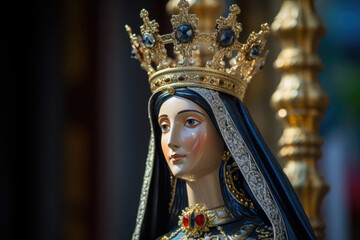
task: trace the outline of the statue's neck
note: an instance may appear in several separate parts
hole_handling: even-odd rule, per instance
[[[190,181],[186,181],[188,201],[189,206],[193,206],[197,203],[204,203],[207,209],[218,207],[224,205],[224,203],[221,192],[220,186],[219,173],[219,169],[218,169],[198,179]]]

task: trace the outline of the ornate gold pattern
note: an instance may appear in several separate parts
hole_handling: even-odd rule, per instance
[[[323,66],[317,52],[317,45],[324,34],[325,29],[316,13],[313,1],[301,0],[286,0],[283,4],[272,25],[272,29],[281,42],[282,50],[273,65],[282,72],[282,77],[278,87],[272,97],[272,104],[278,115],[284,123],[285,128],[279,141],[280,149],[279,155],[286,161],[284,170],[292,184],[303,206],[318,239],[324,239],[325,224],[321,216],[321,208],[322,202],[329,188],[317,168],[317,162],[321,155],[320,148],[323,142],[319,132],[319,126],[329,102],[325,92],[320,86],[317,75]]]
[[[221,226],[217,226],[217,230],[224,236],[226,240],[230,240],[228,236],[223,230]]]
[[[204,232],[208,232],[209,230],[208,226],[209,218],[206,213],[206,209],[204,204],[195,204],[194,206],[190,206],[185,208],[182,212],[182,216],[179,216],[179,220],[178,224],[181,229],[182,233],[183,231],[187,237],[196,237],[194,238],[200,237],[203,233]],[[203,216],[203,225],[199,225],[195,222],[194,218],[199,215]],[[187,218],[187,225],[184,224],[184,219]],[[194,224],[190,223],[193,222]]]
[[[177,236],[181,231],[186,235],[181,239],[190,239],[188,240],[194,239],[219,239],[219,236],[211,236],[211,233],[207,233],[210,227],[217,227],[220,233],[224,235],[226,239],[228,239],[226,234],[222,229],[220,225],[222,225],[236,220],[225,206],[215,208],[206,210],[204,204],[196,204],[196,205],[188,207],[184,209],[181,216],[179,216],[179,228],[176,232],[171,233],[169,237],[165,236],[162,237],[162,240],[168,240],[173,238]],[[196,215],[201,214],[205,217],[203,226],[198,226],[195,222],[195,227],[193,228],[190,227],[190,217],[193,213],[195,217]],[[184,226],[184,219],[185,215],[189,217],[189,221],[187,227]],[[200,237],[204,234],[203,238]]]
[[[153,172],[154,159],[155,151],[155,141],[153,125],[152,119],[150,115],[149,114],[150,128],[151,134],[150,139],[147,158],[146,161],[145,171],[141,193],[139,206],[136,220],[136,224],[134,232],[132,238],[132,240],[139,240],[140,236],[141,227],[144,220],[145,212],[148,199],[149,192],[152,174]],[[149,101],[148,104],[148,111],[150,114],[151,110],[151,101]]]
[[[243,81],[239,81],[238,76],[234,75],[227,74],[223,72],[212,69],[205,68],[199,67],[179,67],[175,68],[170,68],[159,71],[148,77],[151,85],[150,87],[153,92],[164,91],[170,88],[197,87],[212,89],[218,91],[224,92],[237,97],[242,99],[245,94],[247,84]]]
[[[184,43],[180,42],[180,40],[175,37],[176,41],[173,41],[174,45],[174,52],[178,52],[182,55],[183,59],[178,62],[178,66],[195,66],[195,61],[192,60],[192,51],[197,50],[200,38],[200,34],[198,28],[198,19],[195,14],[189,14],[188,9],[190,4],[186,1],[179,1],[178,5],[179,7],[179,15],[173,15],[171,19],[171,23],[174,30],[181,26],[183,24],[189,24],[192,28],[193,32],[193,36],[190,42]],[[176,36],[175,31],[172,35]]]
[[[171,208],[174,201],[176,189],[177,178],[172,175],[171,170],[170,172],[171,175],[170,178],[171,191],[170,195],[171,193],[171,198],[169,204],[169,214],[171,209]]]
[[[272,232],[271,229],[267,229],[262,227],[258,227],[254,230],[258,233],[258,235],[257,239],[268,240],[273,240],[274,238],[273,230]]]
[[[171,234],[168,238],[166,235],[161,238],[161,240],[169,240],[175,237],[181,232],[181,228],[178,229],[178,230],[172,233]]]
[[[225,164],[231,157],[231,156],[230,152],[226,150],[226,152],[225,150],[221,157],[221,159]]]
[[[153,172],[154,154],[155,147],[154,142],[154,133],[152,127],[151,128],[151,134],[147,158],[146,163],[144,178],[141,192],[139,208],[138,207],[138,212],[136,220],[136,225],[135,230],[132,237],[133,240],[138,240],[140,236],[140,232],[142,223],[144,219],[145,211],[148,199],[149,192],[152,173]],[[150,121],[151,123],[151,119],[150,117]]]
[[[187,237],[194,237],[196,238],[201,236],[204,232],[208,232],[210,227],[214,227],[231,222],[236,220],[234,217],[225,206],[218,207],[213,209],[206,209],[204,204],[197,204],[186,208],[182,212],[182,216],[179,216],[179,220],[178,224],[182,232],[184,232]],[[203,223],[199,226],[194,218],[199,215],[203,215]],[[184,220],[185,216],[187,218],[187,222],[185,227]],[[195,224],[192,226],[191,220]]]
[[[245,143],[242,137],[238,131],[230,115],[217,92],[211,90],[198,88],[189,88],[196,92],[204,98],[208,102],[211,107],[217,122],[224,141],[240,170],[250,189],[260,206],[266,214],[274,229],[274,239],[287,239],[287,234],[282,216],[279,208],[265,179],[254,160],[252,155]]]
[[[188,10],[190,4],[185,0],[180,0],[178,4],[179,8],[179,15],[172,15],[171,22],[174,31],[170,34],[160,35],[158,29],[159,25],[155,20],[149,21],[147,10],[142,10],[140,16],[144,22],[141,28],[142,37],[133,34],[131,28],[126,25],[126,29],[129,34],[131,43],[135,53],[143,68],[148,72],[151,91],[155,92],[184,87],[199,87],[211,89],[227,93],[232,95],[242,100],[244,96],[247,85],[255,74],[262,68],[267,54],[264,50],[266,39],[269,34],[269,28],[268,24],[262,24],[261,29],[258,33],[252,32],[249,36],[246,43],[241,43],[237,40],[242,29],[240,24],[236,19],[241,9],[235,4],[229,7],[230,14],[225,18],[220,16],[216,21],[216,25],[215,32],[210,33],[200,32],[198,24],[198,19],[195,14],[190,14]],[[210,43],[209,51],[213,55],[211,60],[206,63],[206,66],[200,66],[200,62],[195,62],[200,42]],[[175,59],[168,59],[165,44],[174,44]],[[189,34],[187,39],[183,40],[179,38],[178,31],[183,26],[187,26],[188,30],[185,34]],[[231,68],[225,68],[225,60],[232,57],[234,52],[238,52],[229,62]]]
[[[209,219],[208,223],[208,227],[213,227],[231,222],[236,220],[235,218],[225,206],[221,206],[213,209],[206,210],[206,215],[207,215]]]
[[[255,227],[255,225],[251,224],[248,224],[241,226],[237,232],[236,232],[231,236],[233,240],[243,240],[247,238],[253,231]]]
[[[239,169],[236,163],[237,162],[235,162],[230,165],[224,165],[224,172],[225,180],[227,188],[232,195],[236,200],[239,203],[248,207],[255,209],[254,205],[251,200],[248,197],[243,189],[235,187],[234,183],[235,182],[233,181],[238,179],[232,179],[234,178],[233,173]]]

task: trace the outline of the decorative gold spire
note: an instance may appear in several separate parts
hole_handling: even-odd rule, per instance
[[[150,21],[148,11],[142,10],[140,16],[145,23],[140,27],[142,36],[138,36],[132,32],[131,28],[126,25],[126,29],[129,34],[133,49],[133,57],[139,60],[143,69],[148,72],[151,91],[154,92],[167,90],[173,92],[173,88],[188,87],[199,87],[211,89],[227,93],[232,95],[242,100],[246,90],[247,85],[255,74],[261,69],[265,61],[266,53],[264,50],[266,39],[269,34],[269,28],[268,24],[262,24],[261,29],[258,33],[252,32],[245,44],[239,42],[238,38],[242,30],[241,24],[236,19],[241,9],[235,4],[229,7],[230,12],[227,18],[219,17],[216,21],[215,32],[201,32],[199,26],[199,21],[196,15],[189,13],[189,3],[185,0],[180,0],[178,4],[179,9],[179,13],[172,16],[171,21],[173,32],[168,34],[160,35],[158,30],[159,26],[155,20]],[[211,60],[207,61],[204,67],[199,59],[199,43],[209,43],[208,50],[212,56]],[[175,59],[168,58],[165,44],[173,44]]]
[[[282,50],[273,65],[282,72],[281,82],[272,97],[272,104],[278,115],[282,119],[285,126],[284,132],[279,141],[280,148],[280,156],[286,160],[285,171],[296,191],[318,239],[323,239],[325,225],[320,213],[322,201],[329,188],[318,171],[317,162],[321,155],[320,147],[323,141],[319,134],[319,128],[320,122],[328,105],[328,98],[318,82],[317,74],[322,69],[322,63],[317,54],[317,46],[321,37],[325,34],[325,29],[316,13],[312,0],[285,0],[272,25],[272,30],[281,42]]]

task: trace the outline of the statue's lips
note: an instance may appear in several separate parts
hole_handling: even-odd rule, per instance
[[[170,156],[170,160],[173,162],[175,162],[179,161],[185,157],[185,155],[179,154],[174,154]]]

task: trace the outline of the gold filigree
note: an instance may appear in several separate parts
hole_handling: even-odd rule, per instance
[[[201,236],[204,232],[208,232],[209,230],[208,226],[209,218],[206,213],[206,208],[204,204],[195,204],[194,206],[190,206],[185,208],[186,209],[182,211],[182,216],[179,216],[179,220],[178,224],[181,229],[182,233],[183,231],[187,237],[194,237],[196,238]]]
[[[230,70],[230,74],[240,75],[248,84],[257,71],[259,71],[263,67],[268,51],[267,51],[262,55],[260,55],[260,52],[264,52],[266,42],[263,41],[263,39],[266,39],[270,32],[269,29],[269,25],[266,23],[261,25],[261,31],[258,33],[252,32],[248,38],[247,43],[243,45],[241,51],[239,51],[237,55],[230,63],[232,66]]]
[[[171,172],[169,173],[171,174],[170,179],[171,192],[170,195],[171,193],[171,198],[169,204],[169,214],[172,207],[174,201],[175,195],[176,190],[177,178],[173,176]]]
[[[231,157],[231,155],[229,151],[224,151],[224,152],[221,157],[221,159],[225,164]]]
[[[258,233],[257,239],[268,240],[273,239],[274,235],[274,234],[271,228],[268,228],[258,227],[254,230]]]
[[[247,225],[243,225],[231,236],[233,240],[243,240],[247,238],[253,231],[255,227],[255,225],[251,224],[245,224]]]
[[[169,240],[175,237],[181,232],[181,228],[178,228],[180,229],[176,229],[178,230],[170,234],[170,235],[168,238],[166,235],[161,238],[161,240]]]
[[[132,33],[130,27],[126,26],[134,52],[142,66],[148,73],[150,86],[152,92],[165,91],[171,86],[173,89],[187,87],[200,87],[210,89],[227,93],[243,100],[247,85],[252,77],[261,69],[266,57],[266,53],[264,50],[266,39],[269,34],[269,28],[267,24],[263,24],[259,33],[251,33],[246,44],[240,43],[238,39],[242,29],[241,24],[236,19],[241,10],[236,4],[229,7],[230,14],[225,18],[220,16],[216,21],[215,31],[211,33],[199,32],[198,19],[195,14],[189,14],[189,3],[185,0],[180,0],[178,4],[179,8],[179,14],[172,16],[171,21],[173,32],[168,34],[160,35],[158,30],[159,26],[155,20],[149,21],[147,10],[142,10],[140,15],[144,22],[141,28],[141,38]],[[205,42],[210,44],[209,51],[212,56],[205,66],[201,66],[201,63],[195,61],[200,42]],[[167,57],[167,53],[165,47],[166,44],[173,44],[175,59]],[[225,61],[229,61],[230,68],[226,68]],[[183,72],[181,76],[177,75],[179,71]],[[235,54],[234,58],[227,60]]]
[[[185,0],[180,0],[178,4],[179,8],[179,15],[172,15],[171,21],[174,31],[173,35],[175,36],[174,47],[174,52],[180,52],[183,58],[182,60],[178,62],[178,66],[195,66],[195,61],[192,60],[192,51],[197,50],[198,46],[199,35],[198,24],[198,19],[195,14],[189,14],[188,9],[190,4]],[[176,37],[178,28],[183,25],[191,26],[193,36],[189,42],[182,42]]]
[[[135,230],[132,237],[133,240],[138,240],[140,237],[140,233],[142,224],[144,220],[145,213],[146,207],[148,200],[151,178],[153,171],[154,160],[155,144],[154,132],[152,128],[151,129],[151,134],[148,152],[146,163],[145,171],[142,188],[139,206],[136,221],[136,225]],[[150,122],[152,127],[152,122],[150,117]]]
[[[213,59],[207,62],[207,67],[224,71],[225,69],[225,63],[223,59],[225,55],[229,59],[232,55],[232,51],[241,51],[242,45],[238,40],[240,32],[242,31],[241,23],[237,23],[237,15],[240,14],[240,8],[234,3],[229,9],[230,13],[227,18],[220,16],[216,21],[216,41],[212,41],[211,46],[209,50],[214,53]],[[229,44],[229,46],[224,46],[221,42],[221,38],[226,30],[227,31],[233,34],[232,40]]]
[[[191,238],[197,238],[201,237],[204,233],[209,232],[209,228],[214,227],[219,227],[219,226],[236,220],[235,218],[225,206],[221,206],[216,208],[206,210],[205,205],[203,204],[198,204],[185,208],[182,212],[182,216],[179,216],[179,220],[178,224],[181,231],[185,233],[186,237]]]
[[[234,163],[230,164],[224,164],[224,170],[225,180],[226,186],[229,191],[236,200],[239,203],[245,206],[250,208],[255,209],[253,202],[249,199],[244,190],[235,186],[234,181],[239,180],[234,178],[237,176],[233,176],[234,172],[239,170],[238,166],[237,165],[235,161]]]
[[[206,210],[206,214],[209,219],[208,224],[207,222],[208,227],[213,227],[225,224],[236,220],[234,216],[231,213],[225,206],[221,206],[213,209]]]
[[[220,97],[218,93],[211,90],[200,88],[189,88],[196,92],[206,100],[211,107],[225,143],[249,187],[255,199],[267,216],[272,225],[274,232],[274,239],[288,239],[284,221],[278,204],[275,199],[265,178],[259,168],[251,153],[241,135],[238,131],[236,126]]]
[[[143,36],[143,38],[148,37],[149,39],[153,39],[153,44],[148,45],[148,47],[144,49],[144,53],[147,65],[149,69],[154,69],[151,65],[151,60],[154,61],[157,66],[157,70],[164,69],[170,67],[167,61],[167,52],[165,46],[162,42],[162,38],[158,33],[159,24],[155,20],[149,21],[149,13],[144,9],[140,12],[140,16],[143,20],[144,24],[140,28],[141,33]],[[143,39],[142,42],[147,41],[147,39]]]

